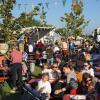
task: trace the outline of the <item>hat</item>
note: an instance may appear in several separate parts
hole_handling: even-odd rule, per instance
[[[78,87],[78,84],[76,80],[72,78],[70,81],[70,85],[72,88],[73,89],[74,89]]]

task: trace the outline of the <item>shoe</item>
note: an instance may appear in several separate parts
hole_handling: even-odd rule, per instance
[[[16,90],[13,90],[13,89],[9,92],[12,93],[16,93]]]
[[[17,88],[15,87],[9,92],[12,93],[16,93]]]

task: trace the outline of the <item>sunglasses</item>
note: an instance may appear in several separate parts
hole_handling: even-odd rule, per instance
[[[87,67],[89,65],[83,65]]]
[[[92,81],[92,79],[88,79],[90,80],[86,80],[86,83],[90,81]]]
[[[53,68],[57,68],[59,67],[55,67]]]

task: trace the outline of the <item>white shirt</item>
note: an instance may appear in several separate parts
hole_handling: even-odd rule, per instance
[[[28,47],[29,51],[29,52],[33,52],[33,47],[30,43]]]
[[[47,59],[47,55],[45,51],[43,51],[42,56],[43,59]]]
[[[60,78],[61,76],[61,71],[60,70],[56,70],[56,73],[54,70],[50,69],[49,70],[49,82],[52,83],[57,77],[58,79],[57,74]]]
[[[91,68],[87,70],[85,69],[83,69],[82,71],[83,75],[84,73],[88,73],[92,76],[94,77],[94,72],[93,68]]]
[[[49,75],[50,69],[44,69],[43,71],[42,69],[42,73],[48,73]]]
[[[41,72],[44,73],[48,73],[49,75],[49,81],[50,83],[55,80],[54,79],[52,72],[53,74],[53,70],[51,69],[45,69]]]
[[[59,47],[55,46],[57,47],[54,47],[53,51],[54,53],[58,51],[60,51]]]
[[[49,93],[50,94],[51,93],[51,85],[49,81],[44,82],[43,80],[41,80],[38,82],[38,87],[40,89],[43,88],[42,92],[41,93]],[[44,88],[43,88],[44,87]]]

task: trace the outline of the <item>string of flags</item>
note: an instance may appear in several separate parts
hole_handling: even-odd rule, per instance
[[[25,4],[27,3],[24,4],[20,3],[16,3],[16,7],[17,5],[19,10],[21,9],[21,7],[27,8],[29,6],[33,7],[32,8],[33,10],[35,6],[38,6],[33,4],[34,3],[29,3]],[[47,3],[41,3],[42,6],[46,6],[47,9],[49,6],[49,2],[45,2]]]
[[[62,3],[64,7],[66,5],[66,1],[68,0],[61,0],[57,1],[59,0],[51,0],[53,1],[49,0],[45,0],[47,1],[44,3],[39,3],[36,5],[35,5],[32,3],[16,3],[16,7],[17,5],[19,10],[21,9],[21,7],[27,8],[29,6],[33,7],[32,8],[33,10],[35,6],[39,5],[43,6],[47,8],[49,8],[49,5],[52,1],[53,3],[56,7],[59,3],[59,1],[63,2]]]

